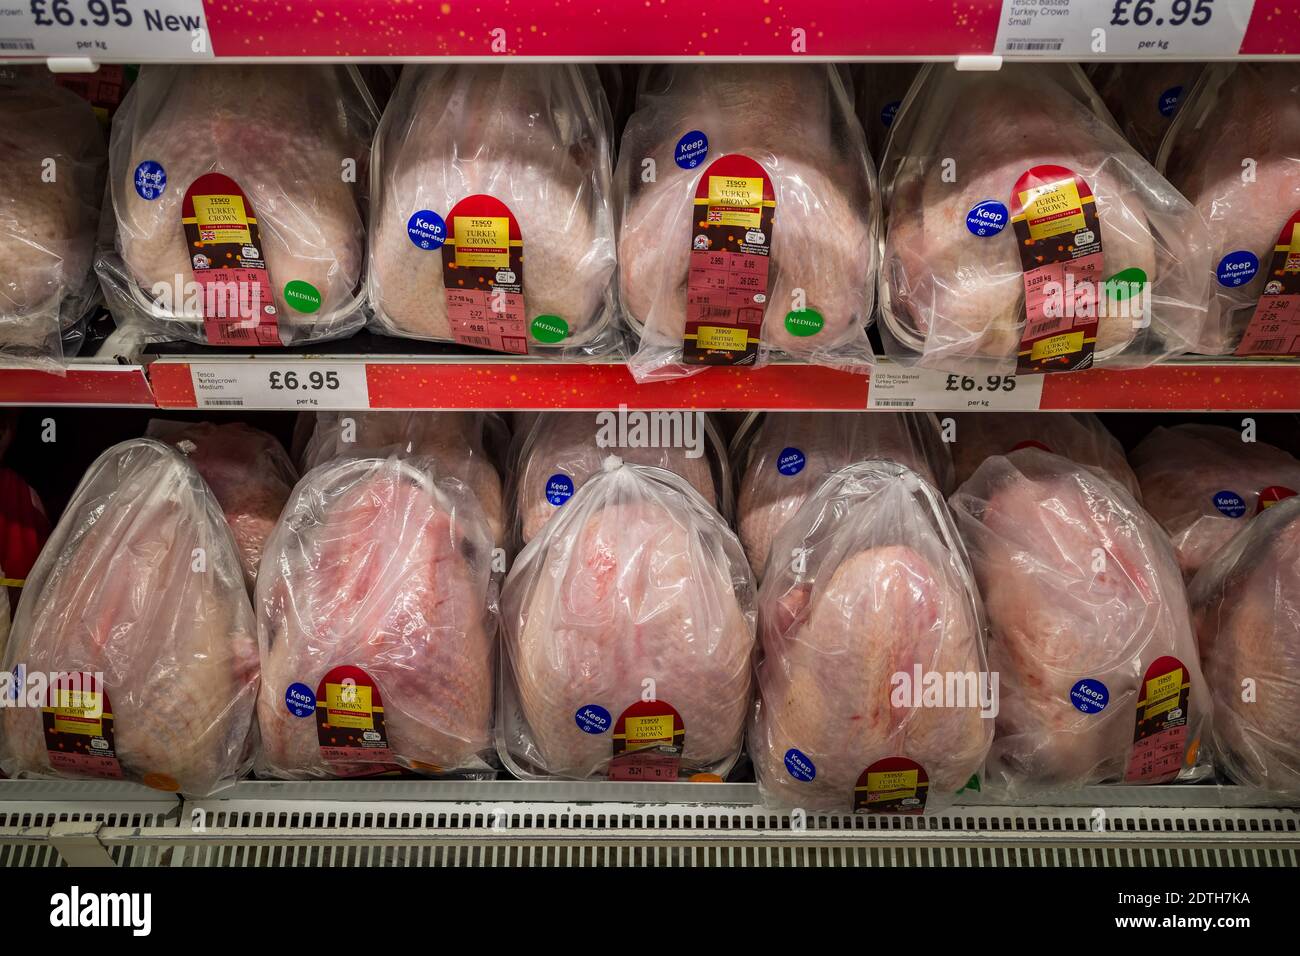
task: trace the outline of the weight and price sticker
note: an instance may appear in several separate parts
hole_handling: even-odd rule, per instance
[[[342,410],[368,409],[369,399],[365,363],[309,361],[282,364],[230,362],[226,363],[191,363],[190,367],[197,408],[333,409]]]
[[[876,365],[871,371],[867,406],[868,410],[892,410],[905,409],[947,411],[968,409],[1014,411],[1037,411],[1041,402],[1043,375],[964,375],[933,370]]]
[[[0,56],[15,56],[112,58],[132,62],[195,60],[213,59],[212,45],[207,32],[203,0],[0,0]]]
[[[1003,0],[994,54],[1014,56],[1105,56],[1122,59],[1138,56],[1165,56],[1173,58],[1232,56],[1238,55],[1255,0]]]

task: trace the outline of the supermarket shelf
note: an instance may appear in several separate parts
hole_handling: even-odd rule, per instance
[[[1011,806],[987,802],[977,794],[945,812],[926,817],[790,814],[763,808],[753,784],[650,784],[391,781],[245,782],[211,799],[180,802],[165,796],[150,798],[128,785],[5,780],[0,786],[0,864],[58,864],[61,858],[85,864],[128,865],[156,862],[179,866],[278,865],[613,865],[1142,866],[1294,866],[1300,863],[1300,810],[1256,805],[1258,799],[1231,787],[1091,788],[1055,802]]]
[[[28,368],[0,368],[0,405],[29,405],[130,406],[155,407],[155,399],[143,366],[75,361],[69,364],[66,375],[59,375]]]
[[[147,369],[160,408],[326,409],[412,409],[597,410],[625,405],[635,409],[766,410],[862,410],[868,408],[869,377],[813,366],[775,363],[760,369],[710,369],[686,379],[637,385],[621,363],[564,364],[512,357],[288,355],[158,357]],[[1144,369],[1118,371],[1100,370],[1043,376],[1041,410],[1129,411],[1300,411],[1300,364],[1273,362],[1178,361]],[[957,412],[985,399],[981,393],[942,390],[948,374],[929,372],[913,408]],[[296,369],[299,388],[271,393],[265,388],[269,375]],[[336,392],[311,385],[310,373],[331,370],[343,375],[344,387]],[[195,389],[196,373],[218,371],[225,385],[214,390]]]
[[[504,56],[546,59],[689,59],[735,57],[838,59],[986,56],[996,52],[1003,0],[907,0],[752,0],[715,6],[692,0],[646,0],[630,4],[607,0],[516,0],[486,17],[484,7],[459,0],[324,0],[295,4],[264,0],[171,0],[161,12],[173,14],[168,30],[155,11],[155,28],[147,28],[143,11],[128,30],[31,27],[26,38],[33,44],[6,47],[11,57],[21,50],[84,59],[88,48],[101,63],[179,59],[424,58],[493,59]],[[1300,4],[1295,0],[1257,0],[1248,20],[1243,19],[1239,56],[1300,53]],[[1088,26],[1109,26],[1112,3],[1075,0]],[[210,47],[193,50],[189,29],[201,23],[207,27]],[[77,40],[107,39],[104,45],[78,47]],[[1147,55],[1158,56],[1165,52],[1154,46]]]

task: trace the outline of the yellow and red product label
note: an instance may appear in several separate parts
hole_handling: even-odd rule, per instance
[[[859,812],[917,814],[923,813],[929,789],[928,775],[922,765],[908,757],[896,756],[875,761],[860,774],[854,789],[853,810]]]
[[[776,204],[772,181],[761,165],[747,156],[729,153],[712,162],[701,176],[693,198],[683,362],[694,365],[746,365],[755,363],[762,324],[768,302],[769,262]]]
[[[1125,782],[1161,783],[1175,778],[1183,767],[1188,746],[1190,691],[1190,674],[1182,662],[1173,656],[1163,656],[1148,666],[1140,686],[1133,745],[1125,776]]]
[[[1300,354],[1300,209],[1289,217],[1278,238],[1265,277],[1265,285],[1245,333],[1234,354],[1240,356],[1292,357]]]
[[[523,241],[518,221],[505,203],[491,196],[479,194],[464,198],[453,207],[446,218],[447,237],[442,251],[443,279],[448,318],[454,340],[461,344],[515,354],[528,354],[524,285]]]
[[[383,702],[379,687],[364,670],[345,664],[331,669],[320,682],[316,694],[316,724],[322,758],[327,761],[345,763],[388,764],[393,762],[394,756],[386,736]]]
[[[614,724],[612,744],[613,754],[609,771],[610,780],[662,781],[678,779],[685,738],[685,727],[680,715],[668,702],[657,700],[641,700],[625,709]]]
[[[206,173],[194,181],[186,191],[182,205],[182,219],[193,274],[200,291],[206,340],[213,345],[249,347],[281,345],[276,307],[262,247],[259,227],[253,205],[236,181],[220,173]]]
[[[1279,502],[1297,495],[1296,491],[1285,486],[1272,485],[1263,489],[1259,492],[1256,514],[1258,515]]]
[[[1046,164],[1028,169],[1014,184],[1010,209],[1023,272],[1026,320],[1017,356],[1017,373],[1034,373],[1081,370],[1092,365],[1098,327],[1097,302],[1102,286],[1104,262],[1099,221],[1092,192],[1086,180],[1064,167]]]
[[[43,732],[50,765],[54,770],[120,780],[124,774],[115,753],[114,720],[108,693],[93,673],[60,673],[48,689],[42,716]]]

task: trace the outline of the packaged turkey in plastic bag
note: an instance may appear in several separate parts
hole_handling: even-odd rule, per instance
[[[98,301],[98,286],[92,266],[107,165],[107,152],[101,130],[90,105],[75,94],[56,85],[47,70],[0,66],[0,243],[0,365],[35,367],[62,374],[62,333],[74,327]]]
[[[216,498],[232,530],[250,590],[255,584],[264,544],[276,524],[298,478],[297,472],[282,446],[274,436],[243,423],[188,422],[156,420],[149,422],[146,435],[178,447],[198,470]]]
[[[1034,447],[987,459],[951,499],[976,575],[989,624],[988,663],[999,676],[999,712],[986,770],[991,787],[1011,796],[1074,789],[1099,783],[1154,784],[1201,776],[1206,767],[1197,759],[1213,708],[1201,671],[1182,578],[1167,538],[1126,489],[1107,475]]]
[[[523,430],[517,432],[509,497],[515,508],[515,540],[521,545],[533,539],[552,517],[559,513],[586,481],[601,471],[605,459],[614,454],[627,463],[661,467],[685,479],[710,505],[725,515],[731,510],[731,477],[722,436],[705,413],[684,411],[645,411],[621,409],[596,413],[580,412],[549,412],[537,414]]]
[[[733,437],[731,455],[740,476],[736,526],[756,577],[762,578],[773,538],[828,475],[847,464],[872,459],[892,460],[918,473],[945,495],[954,487],[951,458],[935,416],[930,413],[849,413],[800,412],[752,414]]]
[[[880,280],[882,338],[888,354],[900,362],[953,371],[1031,373],[1146,364],[1189,349],[1203,337],[1208,315],[1208,238],[1198,213],[1123,138],[1077,65],[1013,63],[996,72],[965,72],[937,64],[926,67],[901,109],[881,170],[888,215]]]
[[[419,457],[339,458],[314,468],[300,481],[266,547],[255,599],[263,677],[257,712],[263,740],[257,771],[277,777],[346,777],[391,772],[400,767],[426,774],[487,771],[491,739],[496,597],[491,568],[492,535],[472,492],[456,478],[436,477],[437,462]]]
[[[1205,677],[1215,704],[1213,735],[1215,764],[1238,784],[1294,798],[1300,797],[1300,497],[1282,502],[1254,520],[1198,572],[1189,589]]]
[[[1260,441],[1247,441],[1240,430],[1222,426],[1190,423],[1154,429],[1130,454],[1130,460],[1143,490],[1147,508],[1169,535],[1186,578],[1190,578],[1252,518],[1276,502],[1300,493],[1300,461],[1284,450]]]
[[[124,779],[200,797],[231,783],[250,767],[256,740],[254,711],[259,679],[255,623],[235,542],[219,505],[194,465],[175,449],[152,439],[134,439],[109,448],[87,471],[26,582],[3,661],[3,670],[24,674],[24,706],[2,708],[3,769],[10,774]]]
[[[619,271],[623,316],[641,339],[630,368],[639,381],[694,374],[709,365],[753,365],[766,363],[770,350],[778,350],[800,360],[860,372],[874,360],[865,332],[872,317],[879,209],[874,168],[839,72],[831,65],[675,65],[650,66],[641,76],[636,107],[623,135],[616,178],[620,194]]]
[[[145,66],[114,119],[110,150],[110,182],[116,232],[111,243],[102,237],[97,269],[117,324],[138,326],[152,337],[240,347],[302,344],[348,336],[363,325],[364,225],[370,144],[376,120],[372,102],[354,68],[322,64]]]
[[[1294,62],[1218,63],[1206,67],[1160,147],[1158,166],[1201,214],[1209,230],[1211,283],[1210,320],[1194,351],[1207,354],[1274,355],[1297,354],[1300,326],[1285,318],[1286,305],[1300,290],[1289,263],[1300,218],[1300,65]]]
[[[370,243],[371,268],[369,294],[376,330],[398,336],[454,342],[499,351],[580,357],[620,347],[613,323],[612,277],[616,266],[611,185],[611,118],[594,67],[574,65],[436,65],[406,67],[377,138]]]
[[[1201,63],[1156,60],[1154,61],[1101,63],[1090,78],[1128,142],[1148,161],[1155,163],[1158,151],[1182,104],[1190,93],[1204,67]]]
[[[823,479],[776,535],[773,554],[759,592],[759,628],[763,658],[758,668],[759,698],[747,743],[761,790],[768,803],[811,810],[916,813],[943,807],[980,772],[993,738],[998,689],[985,660],[983,613],[969,561],[941,493],[918,474],[894,462],[866,461],[843,467]]]
[[[315,413],[315,423],[302,457],[304,471],[338,458],[392,452],[434,461],[434,474],[452,477],[464,483],[475,496],[496,542],[503,543],[505,530],[505,509],[501,477],[490,453],[490,447],[506,445],[505,427],[495,415],[476,412],[428,412],[406,411],[354,412],[322,412]]]
[[[496,728],[498,753],[515,776],[661,781],[689,778],[716,780],[726,776],[740,755],[745,721],[750,709],[755,623],[754,585],[739,542],[724,520],[685,479],[657,467],[627,464],[610,455],[600,474],[592,476],[517,557],[505,584],[502,601],[504,653]]]
[[[1067,458],[1076,463],[1100,470],[1121,483],[1141,503],[1142,497],[1140,487],[1119,441],[1110,433],[1097,416],[1090,413],[997,413],[980,412],[945,415],[955,420],[954,440],[951,444],[957,484],[964,483],[987,458],[1008,453],[1023,447],[1034,447]]]

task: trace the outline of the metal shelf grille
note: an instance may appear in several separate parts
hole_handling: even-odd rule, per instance
[[[996,806],[978,797],[933,816],[793,815],[760,807],[753,785],[638,785],[490,782],[348,781],[296,783],[247,782],[210,799],[180,802],[144,791],[132,801],[111,801],[113,784],[98,793],[59,792],[63,784],[42,782],[43,797],[28,791],[17,800],[0,785],[0,865],[53,865],[64,852],[83,862],[186,866],[788,866],[965,867],[1300,866],[1300,810],[1282,806],[1250,806],[1259,796],[1214,786],[1147,788],[1102,787],[1065,795],[1054,805]]]

